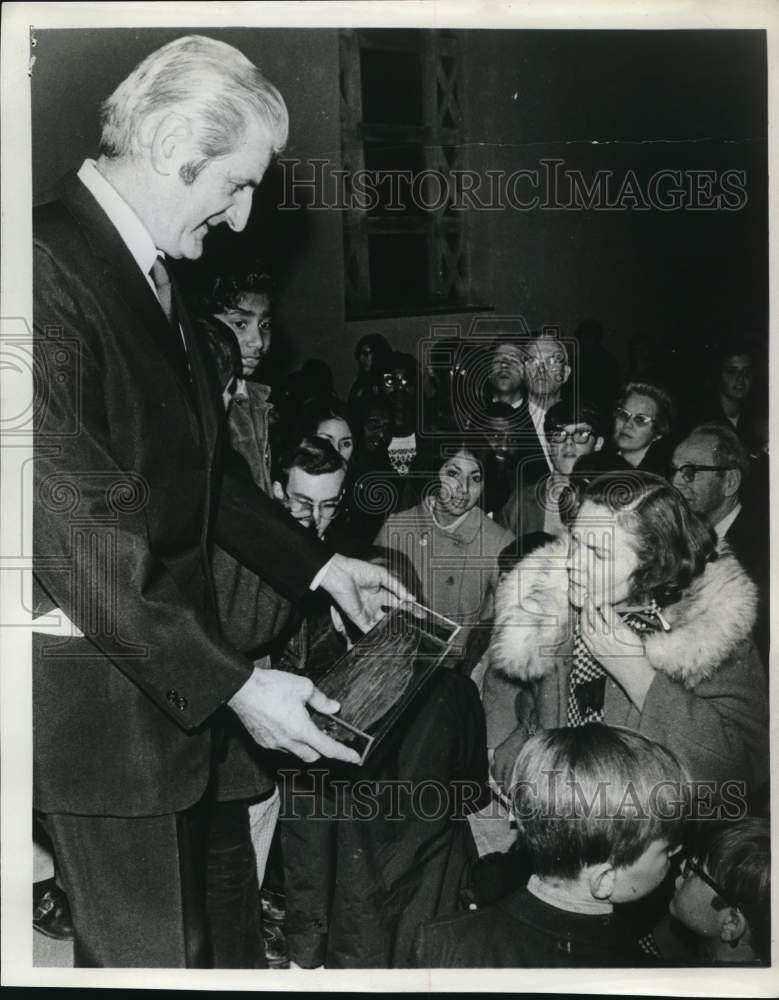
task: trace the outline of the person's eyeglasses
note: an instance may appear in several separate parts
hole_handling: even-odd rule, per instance
[[[671,479],[675,478],[678,474],[687,483],[692,483],[695,479],[698,472],[705,471],[726,471],[732,467],[726,467],[710,465],[685,464],[684,466],[678,467],[671,465],[670,468]]]
[[[687,881],[694,875],[698,877],[707,885],[728,905],[736,909],[740,909],[735,902],[728,898],[728,895],[722,888],[697,862],[690,858],[686,857],[681,862],[680,872],[684,880]]]
[[[638,427],[647,427],[651,424],[655,423],[655,418],[643,413],[633,413],[622,407],[615,408],[615,417],[627,423],[631,421]]]
[[[549,432],[547,436],[549,441],[560,445],[570,439],[574,442],[580,444],[586,444],[594,436],[594,432],[588,428],[580,428],[569,432],[561,428],[555,428]]]
[[[286,496],[286,505],[295,518],[300,515],[307,517],[312,517],[318,512],[324,516],[331,516],[335,514],[343,497],[343,490],[337,497],[321,501],[313,501],[307,498],[294,497]]]
[[[525,367],[535,371],[542,367],[552,369],[560,369],[566,365],[566,359],[561,354],[547,358],[538,358],[534,357],[525,359]]]
[[[384,374],[383,379],[384,388],[391,389],[398,388],[405,389],[411,384],[409,379],[403,376],[398,376],[391,374]]]

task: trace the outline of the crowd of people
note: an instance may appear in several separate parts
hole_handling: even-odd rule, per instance
[[[78,630],[69,647],[36,665],[36,828],[58,873],[36,882],[34,924],[46,934],[75,937],[77,964],[243,967],[496,967],[767,963],[770,959],[770,844],[768,822],[769,551],[767,406],[758,344],[744,337],[720,342],[707,374],[664,370],[664,357],[634,338],[625,372],[602,345],[602,329],[590,320],[571,338],[552,328],[450,341],[441,368],[371,332],[355,344],[356,376],[345,401],[337,397],[329,364],[319,358],[268,384],[275,293],[271,267],[259,260],[207,265],[188,286],[186,265],[160,278],[159,261],[201,256],[204,222],[179,232],[162,211],[176,212],[197,187],[200,143],[151,100],[156,74],[229,92],[238,88],[248,141],[204,168],[237,185],[201,213],[240,230],[272,149],[283,147],[286,121],[282,97],[234,48],[190,37],[156,51],[106,102],[101,158],[85,164],[64,199],[121,248],[128,285],[119,291],[90,276],[90,249],[57,208],[39,217],[35,323],[41,337],[60,320],[81,337],[84,423],[78,441],[37,459],[41,496],[62,471],[137,472],[149,488],[148,504],[119,511],[118,629],[94,624],[52,558],[69,552],[70,524],[53,499],[36,516],[40,612],[61,609]],[[390,740],[365,764],[309,723],[306,707],[325,714],[337,708],[314,685],[390,603],[410,597],[461,626],[443,665],[396,723]],[[43,416],[42,443],[69,415],[62,395]],[[100,517],[102,482],[82,483],[91,517]],[[149,228],[150,266],[139,270],[137,225]],[[146,146],[123,133],[149,121]],[[140,95],[132,121],[124,122],[127,93]],[[96,589],[104,578],[96,565],[83,578]],[[136,328],[156,310],[154,336]],[[105,188],[119,192],[132,223]]]

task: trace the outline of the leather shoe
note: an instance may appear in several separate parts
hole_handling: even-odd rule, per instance
[[[71,941],[74,937],[74,931],[68,901],[66,895],[56,884],[52,878],[43,882],[33,884],[33,927],[40,933],[51,939]]]

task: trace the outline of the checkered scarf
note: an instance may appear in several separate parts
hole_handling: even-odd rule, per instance
[[[567,726],[572,728],[594,722],[603,722],[606,676],[606,671],[597,659],[588,651],[581,634],[580,618],[575,626],[573,652],[573,667],[570,673],[568,685]],[[661,627],[660,608],[653,598],[651,604],[641,611],[628,613],[621,620],[640,636]]]

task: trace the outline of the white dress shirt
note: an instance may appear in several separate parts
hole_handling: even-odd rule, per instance
[[[531,397],[528,397],[528,410],[534,425],[545,458],[550,471],[554,471],[544,430],[544,422],[547,409],[538,405]]]
[[[730,528],[738,516],[741,510],[741,504],[737,503],[735,507],[713,527],[719,541],[722,541]]]

